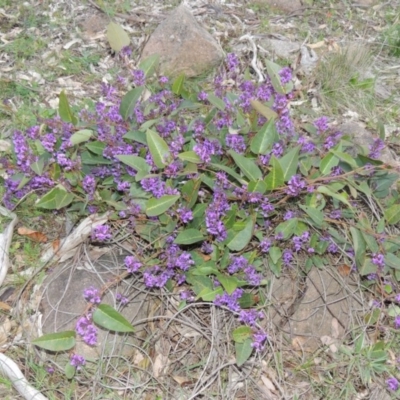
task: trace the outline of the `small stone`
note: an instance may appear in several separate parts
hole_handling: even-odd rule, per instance
[[[160,55],[160,67],[162,75],[177,76],[182,73],[189,77],[197,76],[202,74],[219,65],[224,57],[224,53],[217,41],[203,28],[202,28],[186,6],[182,4],[173,11],[168,18],[159,25],[150,37],[142,53],[142,61],[155,53]]]

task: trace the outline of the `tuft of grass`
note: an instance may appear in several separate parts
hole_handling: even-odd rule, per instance
[[[46,43],[40,38],[34,37],[23,33],[13,41],[8,44],[4,46],[3,51],[13,56],[16,60],[21,59],[29,59],[35,56],[39,51],[45,49]]]
[[[383,41],[387,49],[388,49],[389,55],[399,58],[400,56],[400,23],[397,23],[392,26],[388,27],[383,33]]]
[[[372,56],[370,50],[365,45],[357,44],[350,44],[339,52],[330,54],[322,60],[317,68],[315,78],[320,87],[320,94],[322,102],[331,114],[336,114],[349,109],[355,111],[365,116],[370,116],[376,107],[374,89],[375,79],[368,76],[369,69],[372,64]]]

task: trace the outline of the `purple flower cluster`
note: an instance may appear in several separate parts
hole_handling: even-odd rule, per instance
[[[282,68],[279,72],[280,79],[282,84],[284,85],[291,81],[292,77],[292,72],[290,68],[288,67]]]
[[[378,268],[382,270],[384,268],[385,264],[385,262],[384,255],[379,253],[376,253],[372,254],[372,263],[377,266],[378,266]]]
[[[86,301],[87,301],[93,304],[99,304],[101,301],[100,292],[97,288],[91,287],[84,289],[83,295]]]
[[[293,236],[292,240],[293,246],[295,252],[299,252],[305,244],[309,242],[310,236],[309,232],[308,231],[304,231],[301,236]]]
[[[73,354],[70,359],[70,365],[74,366],[78,370],[80,370],[83,365],[85,365],[86,361],[84,357],[80,355],[76,354]]]
[[[257,322],[259,319],[263,319],[265,315],[262,311],[258,311],[253,309],[248,309],[250,310],[241,310],[239,314],[239,321],[245,324],[250,326],[254,326]]]
[[[265,343],[266,343],[268,337],[266,333],[262,331],[258,331],[253,333],[253,340],[251,346],[257,351],[263,351],[265,347]]]
[[[217,306],[224,306],[228,307],[231,311],[238,312],[242,309],[241,308],[238,302],[238,301],[242,296],[244,292],[244,290],[242,289],[236,288],[230,296],[227,292],[221,295],[217,295],[213,303]]]
[[[232,149],[236,152],[240,154],[244,153],[246,149],[246,145],[243,136],[235,134],[230,134],[226,136],[226,144],[228,148]]]
[[[198,142],[193,148],[193,149],[200,158],[202,162],[207,163],[211,161],[211,156],[214,155],[218,155],[222,154],[222,149],[220,144],[217,140],[213,139],[215,140],[204,139],[202,142]]]
[[[94,241],[102,242],[110,240],[112,238],[111,229],[109,225],[100,225],[95,227],[92,231],[92,235],[91,236]]]
[[[298,196],[302,190],[306,187],[306,182],[302,179],[300,175],[295,175],[290,178],[288,182],[288,186],[285,192],[291,196]]]
[[[379,159],[380,155],[382,151],[385,147],[385,143],[382,139],[378,138],[379,139],[375,139],[373,143],[369,146],[369,149],[370,151],[368,155],[369,157],[375,159]]]
[[[138,271],[142,266],[142,263],[134,256],[127,256],[124,261],[126,268],[129,273],[134,273]]]
[[[207,232],[216,237],[216,241],[221,241],[225,240],[227,234],[226,229],[221,219],[230,208],[226,195],[220,188],[216,187],[213,197],[212,201],[206,211],[205,216]]]
[[[399,388],[400,384],[398,380],[394,377],[390,377],[390,378],[386,380],[386,383],[389,391],[397,391]]]
[[[329,126],[328,125],[328,121],[329,121],[328,117],[324,116],[322,116],[314,121],[314,125],[317,129],[317,133],[322,133],[328,130]]]
[[[97,336],[98,332],[97,328],[93,325],[91,318],[91,316],[83,316],[78,319],[78,320],[75,327],[76,332],[81,336],[84,342],[90,346],[95,346],[97,343]]]

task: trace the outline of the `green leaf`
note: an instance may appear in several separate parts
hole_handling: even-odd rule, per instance
[[[355,253],[356,264],[359,269],[364,266],[364,263],[366,255],[366,244],[363,237],[362,233],[357,229],[353,227],[350,227],[350,231],[352,236],[353,242],[353,246]]]
[[[70,364],[70,361],[68,361],[64,369],[64,373],[67,379],[71,380],[75,375],[76,371],[76,367]]]
[[[257,100],[250,100],[251,106],[260,114],[269,120],[275,120],[278,116],[278,114],[269,107],[266,106],[259,101]]]
[[[192,162],[193,163],[198,164],[202,163],[201,159],[200,158],[195,151],[187,151],[179,154],[178,153],[178,158],[184,161]]]
[[[224,101],[212,93],[208,93],[208,95],[207,100],[213,105],[219,109],[219,110],[224,111],[226,106]]]
[[[126,133],[123,137],[125,139],[132,140],[142,144],[147,145],[146,134],[145,132],[137,130],[138,131],[130,131]]]
[[[253,351],[252,342],[252,338],[248,338],[241,343],[237,342],[235,342],[236,363],[238,367],[242,366],[250,357]]]
[[[165,195],[159,198],[152,198],[147,201],[146,206],[146,214],[150,217],[157,216],[164,213],[166,211],[173,205],[177,202],[176,201],[180,198],[180,195]]]
[[[210,261],[208,262],[203,264],[195,268],[191,269],[191,273],[196,276],[200,276],[217,275],[219,272],[214,261]]]
[[[331,149],[330,152],[332,153],[342,161],[346,162],[348,164],[354,168],[357,168],[358,166],[354,158],[349,154],[339,151],[337,151],[333,149]]]
[[[122,48],[130,45],[130,39],[128,35],[122,27],[114,22],[110,22],[107,27],[107,31],[106,36],[112,50],[116,52],[120,52]]]
[[[269,267],[272,273],[278,278],[280,277],[282,270],[282,259],[279,259],[277,263],[273,263],[272,260],[270,260]]]
[[[284,177],[284,180],[287,181],[293,176],[296,174],[298,166],[298,158],[300,147],[298,146],[291,150],[278,160],[282,168]]]
[[[387,223],[392,225],[394,224],[397,224],[400,220],[400,205],[398,204],[394,204],[386,210],[385,209],[384,216]]]
[[[67,206],[72,202],[75,197],[72,193],[70,193],[63,189],[56,187],[51,190],[42,197],[36,204],[37,207],[51,210],[60,209]]]
[[[197,200],[198,196],[199,189],[201,185],[201,180],[199,179],[193,179],[189,180],[182,186],[181,191],[182,196],[185,202],[186,202],[186,206],[190,209],[194,206]]]
[[[243,293],[239,300],[238,301],[239,304],[242,309],[247,309],[252,307],[256,304],[255,297],[252,293]]]
[[[126,122],[129,118],[130,118],[137,103],[137,102],[141,96],[145,88],[144,86],[140,86],[131,90],[124,95],[121,101],[119,111],[120,114]]]
[[[179,96],[182,92],[185,79],[185,75],[182,73],[176,78],[175,79],[172,85],[172,89],[171,87],[173,93]]]
[[[106,143],[98,141],[92,141],[94,142],[87,143],[85,146],[89,151],[97,155],[103,155],[104,150],[106,146]]]
[[[99,304],[95,310],[93,314],[93,321],[98,325],[111,331],[118,332],[134,332],[134,329],[130,322],[124,318],[121,314],[108,304]]]
[[[249,193],[255,193],[255,192],[263,194],[266,192],[267,188],[267,187],[266,183],[262,180],[257,180],[259,181],[253,181],[249,182],[247,189]]]
[[[261,171],[255,163],[255,162],[232,150],[229,150],[229,154],[231,155],[234,160],[236,164],[247,178],[252,181],[254,181],[258,180],[262,178],[262,173]]]
[[[100,164],[105,165],[111,165],[113,162],[99,155],[95,155],[91,152],[87,151],[85,151],[81,153],[81,159],[83,164],[92,165],[96,165]]]
[[[93,133],[93,131],[88,129],[84,129],[76,132],[70,137],[70,141],[72,145],[76,145],[81,143],[86,142],[92,137]]]
[[[279,224],[275,229],[275,234],[277,234],[282,233],[284,241],[291,237],[294,233],[297,227],[298,223],[298,219],[297,218],[293,218]]]
[[[253,138],[251,142],[251,147],[250,145],[251,151],[255,154],[265,154],[271,148],[273,144],[279,140],[279,137],[275,125],[275,121],[271,119],[262,126],[261,128]]]
[[[274,246],[270,248],[269,253],[270,256],[273,263],[276,264],[277,264],[280,259],[281,259],[282,255],[282,251],[279,247],[275,246]]]
[[[385,264],[391,268],[395,269],[396,270],[400,270],[400,258],[395,255],[392,253],[389,253],[385,254]]]
[[[321,160],[320,165],[320,171],[323,175],[327,175],[331,173],[332,168],[337,166],[339,163],[339,159],[332,153],[330,152]]]
[[[374,253],[378,253],[379,251],[379,246],[377,242],[374,237],[364,232],[362,232],[363,237],[366,243],[368,249]]]
[[[77,123],[77,119],[72,112],[66,95],[64,91],[61,91],[60,95],[59,96],[59,107],[58,109],[60,118],[65,122],[71,123],[74,125],[78,124]]]
[[[75,339],[76,335],[75,331],[66,331],[62,332],[54,333],[50,334],[46,334],[32,341],[32,344],[44,349],[57,352],[60,351],[65,351],[69,350],[74,347],[76,342]]]
[[[232,334],[233,340],[237,343],[244,343],[244,341],[250,338],[251,340],[252,336],[252,331],[251,327],[247,326],[241,326],[233,330]]]
[[[339,194],[332,191],[329,187],[325,186],[319,186],[317,189],[318,192],[321,193],[325,194],[338,200],[345,204],[351,208],[351,205],[344,194]]]
[[[188,245],[199,242],[204,240],[205,238],[202,233],[198,230],[196,229],[190,228],[184,230],[180,232],[174,241],[174,243],[184,245]]]
[[[39,160],[31,164],[30,167],[37,175],[41,176],[43,172],[44,166],[44,161],[42,157]]]
[[[208,166],[217,171],[223,170],[225,172],[234,178],[240,183],[243,185],[246,185],[247,183],[242,177],[231,168],[228,167],[222,164],[209,163]],[[213,185],[210,187],[212,188],[215,186]]]
[[[315,224],[316,227],[320,229],[323,228],[324,224],[324,216],[323,212],[313,207],[306,206],[299,204],[299,207],[304,211],[305,211]]]
[[[157,68],[159,64],[160,56],[157,54],[153,54],[144,60],[140,62],[139,67],[142,71],[144,71],[146,78],[152,75]]]
[[[146,161],[146,160],[140,157],[132,155],[117,155],[116,158],[118,159],[123,163],[131,167],[137,171],[145,171],[146,173],[150,173],[151,167]]]
[[[188,274],[186,281],[191,285],[193,290],[196,295],[198,295],[205,289],[213,290],[215,288],[211,279],[205,276],[196,276]],[[221,290],[222,291],[222,287],[219,287]]]
[[[146,134],[147,141],[151,155],[155,164],[158,168],[163,169],[169,162],[171,158],[171,154],[168,146],[164,139],[156,132],[149,129]]]
[[[219,274],[218,273],[217,278],[218,280],[221,284],[225,290],[230,296],[238,286],[238,279],[233,276],[230,276]]]
[[[376,265],[372,263],[371,259],[365,257],[362,263],[363,264],[357,265],[359,274],[362,276],[364,276],[378,272],[377,271],[377,267]]]
[[[268,190],[273,190],[283,186],[284,182],[284,173],[280,163],[279,162],[272,154],[270,161],[270,166],[271,164],[272,168],[271,172],[266,176],[265,181],[264,179],[267,189]]]
[[[254,222],[253,218],[250,217],[246,222],[244,229],[238,232],[235,232],[232,238],[226,244],[229,249],[233,251],[240,251],[244,249],[250,241],[252,237],[254,228]]]
[[[221,295],[223,294],[223,290],[222,287],[218,287],[216,288],[204,288],[199,294],[198,292],[197,298],[201,298],[203,301],[207,301],[209,302],[214,301],[217,295]]]

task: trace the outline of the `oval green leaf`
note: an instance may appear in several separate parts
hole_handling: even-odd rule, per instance
[[[231,155],[234,160],[236,164],[247,178],[252,181],[256,181],[262,177],[262,173],[261,171],[255,163],[255,162],[232,150],[229,150],[229,154]]]
[[[251,142],[251,151],[256,154],[265,154],[271,148],[273,144],[279,140],[279,137],[275,126],[275,122],[272,118],[261,127],[261,128],[253,138]]]
[[[133,332],[134,330],[133,326],[117,311],[112,307],[106,304],[101,304],[100,303],[93,314],[93,321],[98,325],[109,330],[117,332]]]
[[[386,210],[385,210],[384,214],[385,220],[386,218],[387,223],[392,225],[398,223],[400,220],[400,206],[399,204],[395,204],[391,206]]]
[[[136,170],[137,171],[145,171],[146,173],[150,172],[151,168],[151,167],[146,161],[146,160],[140,157],[132,155],[117,155],[116,158],[118,158],[120,161]]]
[[[72,112],[66,95],[64,91],[61,91],[61,92],[59,96],[59,107],[58,109],[60,118],[65,122],[67,122],[71,123],[74,125],[78,124],[77,123],[77,119]]]
[[[119,110],[120,114],[123,118],[125,121],[129,119],[130,118],[137,103],[142,94],[145,87],[144,86],[140,86],[131,90],[123,96],[122,100],[121,101]]]
[[[252,337],[252,331],[251,327],[247,326],[241,326],[237,328],[232,332],[233,340],[238,343],[242,343],[246,340]]]
[[[178,153],[178,158],[184,161],[193,162],[191,163],[199,164],[202,162],[200,158],[195,151],[187,151],[179,154]]]
[[[236,363],[238,367],[242,366],[250,357],[253,351],[252,342],[252,338],[248,338],[241,343],[237,342],[235,342]]]
[[[166,195],[159,198],[152,198],[146,202],[146,214],[150,217],[157,216],[164,213],[166,211],[173,205],[177,202],[176,201],[180,198],[180,195]]]
[[[244,249],[250,241],[253,235],[254,225],[254,220],[250,217],[246,222],[245,228],[238,232],[234,232],[234,233],[231,238],[226,244],[229,249],[233,251],[240,251]]]
[[[107,31],[106,35],[110,45],[113,51],[117,52],[121,51],[122,48],[130,45],[130,39],[128,35],[124,29],[118,24],[114,22],[110,22],[107,27]]]
[[[188,245],[199,242],[204,240],[204,237],[202,233],[198,230],[196,229],[190,228],[184,230],[180,232],[174,241],[174,243],[179,244]]]
[[[93,133],[93,131],[88,129],[82,129],[84,130],[80,130],[75,133],[70,137],[70,141],[72,145],[76,145],[81,143],[86,142],[92,137]]]
[[[44,335],[32,341],[32,344],[44,349],[51,351],[65,351],[69,350],[74,347],[76,343],[75,339],[76,335],[75,331],[66,331],[62,332],[54,333]]]
[[[163,169],[169,162],[170,157],[171,159],[171,154],[168,146],[164,139],[160,135],[154,131],[148,129],[146,133],[147,143],[154,162],[158,168]]]
[[[146,77],[148,77],[152,75],[158,66],[160,57],[158,54],[153,54],[144,60],[140,62],[139,67],[142,71],[144,71]]]

